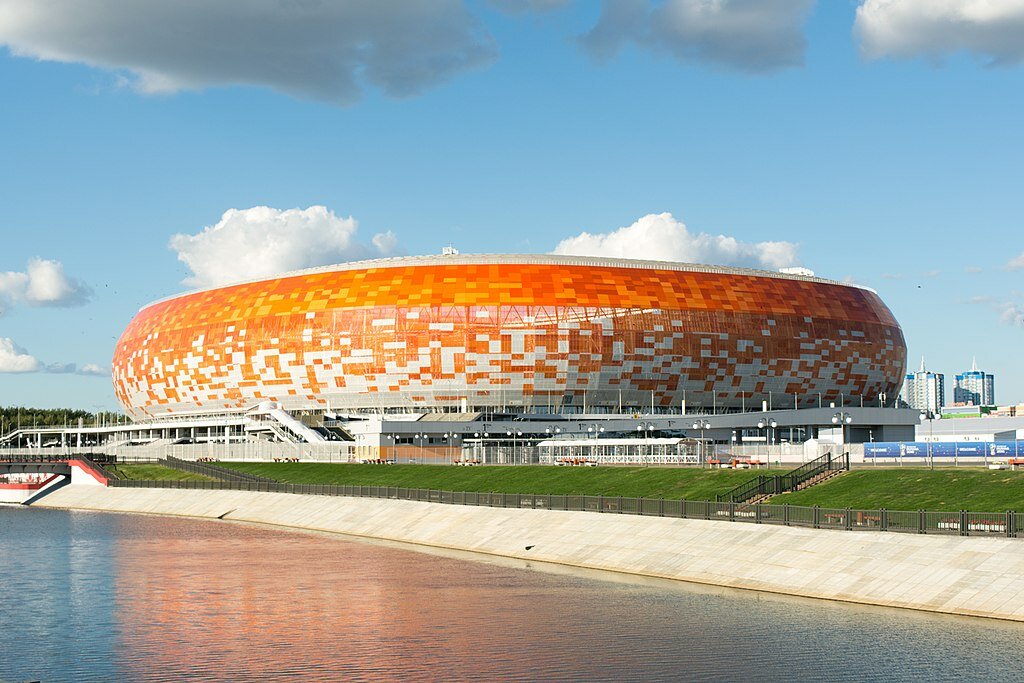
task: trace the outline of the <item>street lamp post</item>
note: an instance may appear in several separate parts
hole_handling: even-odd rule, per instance
[[[420,443],[419,448],[419,460],[421,465],[425,460],[425,443],[429,435],[425,433],[418,433],[414,436],[419,439]]]
[[[474,437],[478,439],[479,446],[482,450],[481,462],[486,463],[487,459],[486,444],[486,440],[489,436],[489,432],[485,431],[483,432],[475,432]]]
[[[459,438],[458,434],[454,432],[446,432],[444,435],[447,444],[447,448],[449,457],[449,464],[454,464],[454,453],[453,442]]]
[[[705,430],[711,428],[711,425],[709,421],[705,419],[699,419],[692,424],[692,429],[699,429],[701,433],[698,452],[702,467],[703,468],[706,464],[707,459],[706,446],[704,438]]]
[[[380,458],[386,462],[387,462],[393,453],[393,447],[389,444],[393,443],[396,437],[394,435],[386,434],[381,434],[381,449],[383,452],[383,458]]]
[[[642,450],[640,454],[642,463],[646,466],[653,455],[653,445],[650,443],[651,433],[656,426],[651,422],[643,423],[643,422],[637,425],[637,429],[638,435],[645,439],[647,443],[648,449],[647,457],[643,458]]]
[[[545,434],[549,436],[549,437],[553,435],[557,438],[557,436],[562,431],[560,427],[546,427],[545,430]],[[552,454],[552,459],[551,464],[555,464],[554,453],[555,455],[557,446],[551,446],[550,451]]]
[[[923,421],[927,420],[929,424],[928,456],[929,464],[929,468],[933,470],[934,468],[933,443],[933,424],[935,417],[935,413],[931,410],[922,410],[920,413],[920,420]]]
[[[757,425],[759,429],[765,429],[766,458],[766,462],[770,462],[770,430],[774,430],[778,425],[777,421],[773,418],[766,417],[758,421]]]
[[[831,419],[832,423],[841,427],[841,450],[845,450],[846,442],[845,429],[847,425],[852,424],[853,420],[853,415],[847,412],[842,411],[835,413]]]
[[[513,443],[513,447],[512,456],[513,464],[518,464],[517,457],[517,448],[516,450],[517,438],[518,436],[522,436],[522,431],[518,430],[506,430],[506,435],[512,438]]]
[[[593,436],[594,440],[594,445],[589,447],[593,449],[594,456],[599,462],[601,454],[597,452],[597,441],[599,437],[606,429],[602,426],[596,426],[592,425],[587,427],[588,436]]]

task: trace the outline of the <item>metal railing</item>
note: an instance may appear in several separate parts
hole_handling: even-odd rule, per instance
[[[781,475],[762,475],[741,484],[725,493],[716,496],[716,502],[726,502],[743,503],[764,495],[775,495],[795,490],[802,484],[830,471],[850,470],[849,452],[839,456],[828,453]]]
[[[853,531],[871,531],[970,536],[1000,536],[1016,538],[1024,525],[1024,513],[1009,511],[998,513],[956,511],[952,512],[810,507],[766,504],[746,504],[727,501],[695,501],[675,499],[553,494],[483,493],[395,487],[281,483],[268,481],[254,482],[148,480],[110,480],[110,487],[206,490],[227,490],[405,500],[457,505],[607,513],[709,520]]]
[[[74,454],[58,453],[46,454],[42,455],[32,454],[26,457],[25,454],[4,452],[0,453],[0,462],[66,462],[71,459],[79,459],[87,461],[94,464],[101,463],[109,463],[115,461],[112,457],[102,453],[97,453],[83,448],[82,452]]]
[[[0,448],[0,455],[23,459],[50,458],[65,459],[70,456],[89,454],[105,454],[122,462],[151,462],[167,457],[175,457],[188,460],[196,460],[206,457],[213,457],[222,461],[271,461],[276,458],[296,458],[301,461],[342,463],[356,461],[355,448],[353,442],[335,441],[314,444],[276,443],[261,441],[246,441],[242,442],[189,444],[164,443],[140,445],[129,445],[123,442],[76,447],[69,446],[19,448]]]
[[[236,482],[268,482],[277,483],[276,480],[249,473],[222,467],[209,463],[182,460],[171,455],[157,462],[161,465],[184,472],[199,474],[223,481]]]

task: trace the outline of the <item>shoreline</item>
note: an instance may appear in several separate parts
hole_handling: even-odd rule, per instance
[[[906,609],[953,615],[1024,621],[1024,543],[1016,539],[850,532],[697,520],[510,508],[466,507],[412,501],[221,490],[125,489],[71,485],[53,492],[31,506],[39,507],[162,515],[247,523],[295,531],[322,532],[362,540],[564,567],[725,589],[751,590],[783,596]]]

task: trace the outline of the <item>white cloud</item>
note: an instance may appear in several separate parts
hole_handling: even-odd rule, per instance
[[[645,215],[633,224],[608,233],[594,234],[587,232],[562,240],[552,253],[715,264],[772,269],[799,265],[796,244],[783,241],[743,242],[729,236],[704,233],[691,233],[683,222],[678,220],[670,213]]]
[[[89,376],[110,376],[109,371],[96,364],[87,364],[80,367],[74,363],[63,363],[62,362],[46,364],[40,371],[50,374],[69,374]]]
[[[87,364],[79,368],[75,363],[54,363],[46,364],[15,343],[11,338],[0,337],[0,373],[33,373],[40,372],[52,374],[70,374],[92,376],[109,376],[109,371],[96,364]]]
[[[965,266],[964,271],[968,274],[978,274],[983,272],[983,268],[976,266]],[[1024,257],[1024,254],[1021,255]]]
[[[390,230],[383,233],[379,233],[374,235],[371,241],[374,248],[382,255],[394,254],[398,248],[398,237]]]
[[[304,268],[393,254],[397,249],[397,239],[391,231],[374,235],[369,246],[357,240],[358,221],[352,217],[340,218],[323,206],[284,210],[263,206],[246,209],[231,209],[225,212],[218,223],[194,235],[176,234],[170,239],[170,246],[193,273],[183,283],[195,287],[209,287],[275,275]]]
[[[928,57],[933,60],[962,50],[981,56],[996,64],[1015,64],[1024,60],[1024,0],[865,0],[856,12],[855,31],[860,39],[862,53],[869,58],[895,57],[900,58]]]
[[[79,306],[87,303],[92,293],[90,288],[78,280],[67,275],[62,264],[58,261],[36,258],[29,261],[25,272],[14,271],[0,272],[0,315],[9,306],[22,302],[35,307],[66,307]]]
[[[1024,306],[1016,302],[1006,302],[998,306],[998,312],[1000,316],[1000,320],[1005,324],[1017,327],[1024,327]]]
[[[646,0],[605,0],[598,23],[580,40],[592,57],[609,59],[628,43],[666,53],[682,61],[702,62],[753,72],[766,72],[803,64],[806,41],[804,26],[817,0],[668,0],[661,2]]]
[[[1022,253],[1013,258],[1006,264],[1005,268],[1010,271],[1024,269],[1024,251]]]
[[[35,258],[29,261],[27,269],[28,280],[25,292],[25,300],[32,306],[78,306],[87,302],[92,291],[82,283],[66,275],[62,264],[58,261]]]
[[[0,373],[27,373],[40,371],[43,367],[41,362],[22,348],[14,343],[12,339],[0,336]]]
[[[497,56],[494,41],[460,0],[404,0],[400,3],[365,0],[324,1],[310,0],[136,0],[125,2],[103,0],[0,0],[0,45],[6,45],[14,55],[59,62],[76,62],[121,72],[116,77],[149,94],[227,85],[263,86],[297,96],[348,105],[359,99],[364,85],[372,85],[393,96],[410,96],[468,69],[488,64]]]
[[[110,370],[97,364],[88,363],[82,366],[77,372],[77,374],[89,376],[110,376]]]

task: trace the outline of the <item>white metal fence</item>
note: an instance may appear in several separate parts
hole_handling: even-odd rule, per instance
[[[355,462],[355,448],[351,442],[331,442],[319,444],[274,443],[255,441],[238,443],[180,444],[167,444],[128,446],[124,445],[85,447],[78,448],[70,447],[0,449],[0,454],[7,456],[50,457],[61,455],[85,455],[91,453],[103,453],[116,456],[120,461],[151,461],[171,456],[186,460],[195,460],[210,458],[218,460],[253,461],[266,461],[294,459],[309,462]]]

